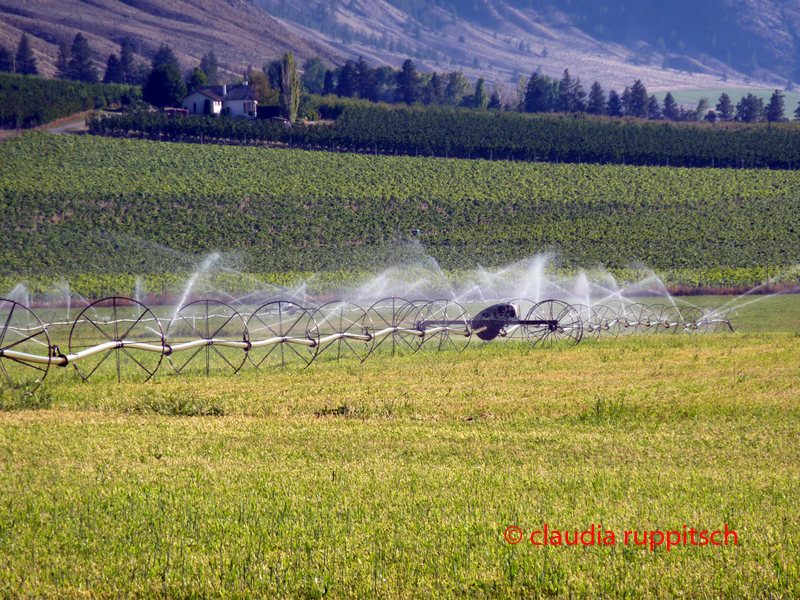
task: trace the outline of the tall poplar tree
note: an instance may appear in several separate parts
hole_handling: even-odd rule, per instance
[[[296,121],[300,100],[300,81],[297,74],[292,52],[287,52],[283,57],[282,61],[281,78],[281,109],[282,115],[292,123]]]

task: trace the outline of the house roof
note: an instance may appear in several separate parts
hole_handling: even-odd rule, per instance
[[[237,100],[257,100],[257,95],[253,87],[246,85],[228,85],[226,91],[226,95],[223,97],[223,86],[202,86],[196,89],[193,93],[200,93],[216,101]]]

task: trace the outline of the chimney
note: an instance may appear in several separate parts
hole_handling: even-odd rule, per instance
[[[225,98],[227,94],[227,86],[228,85],[224,84],[222,86],[222,94],[223,98]]]

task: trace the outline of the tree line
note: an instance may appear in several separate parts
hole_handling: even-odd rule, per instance
[[[303,125],[287,128],[273,122],[210,118],[199,115],[169,116],[163,113],[141,112],[87,120],[89,132],[100,135],[138,135],[187,141],[251,143],[258,142],[320,150],[448,157],[579,163],[583,162],[663,166],[795,169],[800,165],[800,129],[793,123],[712,125],[698,124],[690,127],[629,119],[614,119],[578,114],[574,115],[522,114],[511,112],[479,111],[449,107],[394,107],[357,100],[317,97],[305,98],[301,111],[337,119],[333,125]]]
[[[25,128],[39,126],[81,112],[105,107],[109,105],[132,105],[141,102],[141,89],[136,86],[98,83],[90,84],[73,81],[63,81],[5,73],[0,73],[0,128]]]
[[[226,79],[233,84],[247,82],[255,88],[260,106],[281,106],[283,115],[293,121],[297,111],[289,108],[297,105],[301,94],[355,98],[375,102],[445,106],[523,113],[563,113],[676,121],[698,121],[779,122],[787,120],[784,94],[777,89],[767,104],[755,95],[747,93],[736,106],[724,92],[712,110],[708,98],[701,98],[695,108],[680,107],[669,92],[661,103],[654,95],[649,95],[643,82],[639,79],[620,93],[612,89],[607,94],[599,82],[595,80],[587,92],[580,81],[566,68],[560,80],[535,72],[529,77],[520,76],[514,93],[510,98],[497,85],[490,91],[484,79],[480,78],[473,86],[461,72],[419,72],[413,60],[407,59],[399,70],[389,66],[372,66],[362,57],[331,69],[317,56],[302,64],[302,77],[297,77],[292,58],[290,67],[285,56],[265,64],[261,69],[250,68],[239,76]],[[182,99],[200,86],[222,84],[223,75],[213,49],[205,54],[197,67],[184,75],[173,52],[168,45],[162,44],[149,64],[135,61],[135,43],[128,38],[121,43],[119,54],[109,54],[102,82],[142,86],[144,100],[156,106],[179,106]],[[61,42],[56,66],[58,78],[93,84],[101,81],[88,41],[79,32],[71,44]],[[38,74],[36,63],[27,35],[23,34],[16,53],[0,46],[0,70],[28,74]],[[795,119],[800,120],[800,105],[794,112]]]

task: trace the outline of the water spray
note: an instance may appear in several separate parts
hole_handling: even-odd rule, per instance
[[[538,348],[572,347],[585,338],[662,332],[687,333],[733,331],[729,319],[718,311],[693,307],[680,310],[673,305],[614,304],[574,305],[555,299],[539,300],[517,299],[492,304],[471,317],[466,308],[455,300],[409,301],[395,296],[379,300],[366,309],[349,301],[337,301],[315,306],[303,306],[290,300],[272,300],[245,314],[219,300],[200,300],[181,306],[170,316],[158,317],[153,310],[134,298],[115,296],[92,302],[73,320],[58,320],[56,313],[48,313],[51,319],[44,321],[20,301],[0,299],[0,389],[34,391],[45,379],[51,366],[66,367],[71,364],[85,382],[111,375],[118,381],[147,381],[155,375],[166,358],[175,374],[211,374],[212,366],[237,374],[248,361],[254,368],[296,366],[305,369],[324,353],[339,360],[350,355],[363,363],[380,348],[414,354],[424,346],[438,350],[462,351],[474,337],[484,341],[500,339],[525,341]],[[50,333],[69,329],[68,350],[65,354],[51,339]]]

